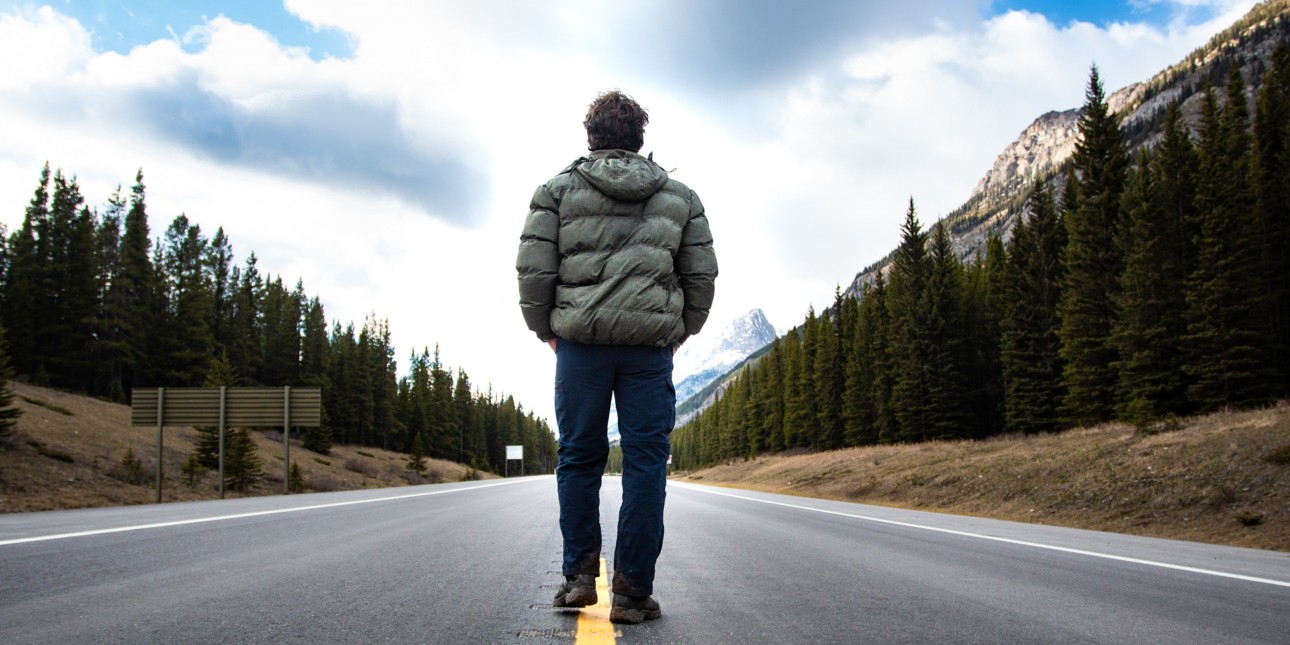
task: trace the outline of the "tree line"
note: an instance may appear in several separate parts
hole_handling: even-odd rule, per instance
[[[1275,53],[1250,107],[1240,64],[1230,66],[1225,89],[1205,88],[1194,138],[1177,100],[1166,110],[1160,140],[1131,158],[1116,114],[1111,114],[1096,67],[1092,68],[1079,121],[1079,141],[1067,167],[1029,193],[1008,243],[995,234],[973,264],[957,259],[944,220],[924,231],[911,198],[893,260],[857,298],[836,293],[832,307],[818,316],[812,309],[802,324],[777,341],[761,359],[732,377],[718,401],[673,433],[673,458],[682,469],[789,448],[823,450],[853,446],[1047,432],[1119,419],[1147,428],[1175,416],[1267,404],[1290,393],[1290,144],[1290,53],[1283,44]]]
[[[549,426],[507,395],[476,391],[464,369],[451,370],[440,363],[438,347],[411,353],[409,373],[399,378],[388,322],[369,315],[362,325],[328,323],[320,297],[307,295],[301,280],[290,286],[279,277],[262,273],[253,251],[238,265],[232,244],[222,227],[210,238],[183,214],[177,215],[158,239],[151,238],[142,169],[127,195],[119,187],[101,210],[88,207],[76,181],[45,164],[20,228],[10,233],[0,224],[0,318],[7,341],[9,367],[31,382],[127,403],[133,388],[200,386],[318,386],[323,392],[323,425],[304,434],[305,447],[326,454],[334,441],[411,452],[418,443],[424,456],[454,460],[497,473],[503,471],[506,444],[524,444],[527,472],[550,472],[554,465],[554,438]]]

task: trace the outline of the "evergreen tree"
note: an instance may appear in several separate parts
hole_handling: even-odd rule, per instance
[[[120,251],[121,243],[121,227],[127,204],[119,186],[110,198],[95,235],[97,275],[96,282],[96,309],[92,330],[95,340],[92,349],[92,384],[89,390],[92,394],[105,395],[111,400],[122,403],[126,400],[125,392],[120,389],[119,368],[125,349],[119,334],[111,292],[112,285],[119,279],[122,271]]]
[[[763,394],[759,407],[762,412],[761,425],[758,436],[762,438],[762,444],[765,449],[771,451],[781,451],[787,447],[784,436],[785,429],[784,424],[786,392],[783,369],[784,338],[775,342],[770,352],[763,358],[760,371],[762,383],[758,389]]]
[[[264,295],[264,283],[257,266],[258,262],[255,253],[251,251],[242,270],[235,270],[237,286],[232,317],[232,341],[229,350],[229,358],[235,370],[247,385],[265,384],[261,379],[264,357],[264,335],[262,315]]]
[[[65,178],[60,171],[55,173],[49,213],[44,226],[38,228],[38,248],[42,248],[41,290],[43,302],[35,340],[44,358],[43,362],[53,384],[64,388],[87,389],[92,383],[89,379],[93,372],[90,361],[97,307],[96,218],[86,208],[76,180]]]
[[[22,226],[11,236],[8,246],[9,263],[5,294],[5,321],[10,341],[12,366],[17,372],[30,375],[37,370],[37,330],[46,320],[43,311],[45,300],[41,289],[47,265],[38,246],[36,229],[44,229],[49,215],[49,188],[51,175],[48,162],[42,170],[39,183],[25,213]]]
[[[226,451],[224,473],[226,486],[229,490],[238,491],[247,491],[263,474],[261,469],[262,462],[258,454],[256,445],[249,429],[245,428],[237,428],[230,431],[228,438],[228,446]]]
[[[413,436],[409,453],[409,458],[405,468],[420,475],[425,473],[427,467],[425,460],[425,451],[420,433]]]
[[[841,448],[843,444],[842,396],[845,379],[842,357],[842,311],[843,307],[840,287],[836,287],[833,309],[817,319],[817,346],[813,365],[816,408],[816,426],[818,430],[818,448],[826,450]],[[747,387],[749,379],[743,379]]]
[[[970,400],[965,387],[970,356],[963,299],[963,269],[952,248],[944,222],[940,222],[933,228],[927,289],[922,306],[926,316],[927,360],[926,371],[925,430],[927,438],[938,439],[971,436],[968,424]]]
[[[1179,255],[1177,221],[1171,219],[1152,168],[1159,166],[1143,151],[1126,187],[1123,204],[1128,221],[1125,239],[1125,268],[1120,281],[1120,316],[1114,327],[1114,341],[1117,346],[1121,399],[1118,411],[1121,418],[1139,425],[1147,424],[1167,413],[1182,412],[1185,393],[1180,364],[1182,327],[1185,311],[1182,285],[1177,279],[1183,272],[1185,258]]]
[[[1239,67],[1232,67],[1225,102],[1220,111],[1212,90],[1207,92],[1202,107],[1199,180],[1197,188],[1196,261],[1187,283],[1188,332],[1184,340],[1190,351],[1185,369],[1192,382],[1188,390],[1189,400],[1203,413],[1227,406],[1241,406],[1266,402],[1272,398],[1276,381],[1269,356],[1271,315],[1264,284],[1259,280],[1262,239],[1251,175],[1251,146],[1248,111]]]
[[[891,407],[897,422],[896,439],[900,441],[920,441],[930,436],[932,423],[929,417],[929,383],[934,339],[931,335],[928,282],[932,267],[926,248],[927,236],[917,218],[912,198],[902,228],[902,240],[893,261],[889,307],[891,319],[892,338],[889,347],[892,372]]]
[[[1111,340],[1112,327],[1117,317],[1118,280],[1123,264],[1119,232],[1121,219],[1120,206],[1127,162],[1116,115],[1111,114],[1096,67],[1092,67],[1078,126],[1080,138],[1071,161],[1077,175],[1078,206],[1065,217],[1068,239],[1065,255],[1065,276],[1060,307],[1062,354],[1065,364],[1063,376],[1067,392],[1063,404],[1063,413],[1068,425],[1088,425],[1112,419],[1116,398],[1115,347]]]
[[[209,326],[215,345],[226,350],[233,345],[233,314],[235,310],[235,294],[238,286],[234,278],[234,253],[232,245],[221,226],[207,246],[203,261],[206,280],[210,287],[212,308]]]
[[[306,487],[304,478],[298,462],[293,462],[290,468],[288,478],[288,491],[292,494],[299,494],[304,492]]]
[[[783,446],[786,449],[804,446],[808,428],[806,423],[810,416],[805,400],[809,394],[804,396],[801,390],[802,336],[800,329],[794,329],[787,332],[782,340],[784,349],[780,356],[782,368],[781,375],[783,386]]]
[[[199,465],[209,468],[218,468],[220,445],[219,428],[210,426],[199,426],[194,428],[197,433],[197,439],[194,454],[196,461]],[[212,387],[231,386],[236,383],[236,375],[228,361],[226,354],[221,353],[211,361],[203,383],[203,387]]]
[[[1018,217],[1006,262],[1003,283],[1003,314],[1001,320],[1001,367],[1003,371],[1005,426],[1008,431],[1029,433],[1050,432],[1061,428],[1059,407],[1064,396],[1062,388],[1058,306],[1062,299],[1063,267],[1060,257],[1065,244],[1065,229],[1047,186],[1039,186],[1028,199],[1029,221]]]
[[[22,412],[13,405],[14,393],[10,384],[12,373],[8,359],[8,345],[5,339],[5,330],[0,326],[0,447],[7,447],[7,439],[12,435],[14,425]]]
[[[156,299],[155,274],[150,258],[151,242],[146,210],[146,198],[142,170],[138,170],[131,192],[129,209],[126,214],[119,249],[120,269],[108,289],[104,315],[106,328],[105,337],[111,341],[106,350],[111,357],[108,390],[115,398],[119,392],[123,398],[136,386],[154,385],[160,383],[152,375],[153,338],[158,324],[159,304]]]
[[[987,240],[985,257],[965,269],[965,317],[967,321],[967,344],[970,376],[966,380],[968,395],[971,405],[969,432],[977,439],[1003,432],[1003,380],[1000,359],[1001,320],[1003,316],[1006,251],[1003,241],[997,234],[991,234]]]
[[[159,264],[162,288],[167,305],[164,325],[159,334],[159,374],[165,384],[175,386],[194,386],[201,382],[208,369],[214,350],[214,339],[210,328],[214,307],[212,293],[206,279],[205,269],[208,241],[202,234],[199,225],[191,224],[185,215],[181,214],[175,218],[165,234],[164,243],[160,250],[162,259]]]
[[[1283,41],[1273,54],[1271,67],[1266,73],[1258,99],[1254,129],[1256,151],[1255,176],[1258,209],[1261,219],[1263,246],[1263,272],[1271,314],[1272,360],[1281,381],[1276,393],[1283,397],[1290,389],[1290,278],[1290,254],[1284,251],[1290,247],[1290,49]]]

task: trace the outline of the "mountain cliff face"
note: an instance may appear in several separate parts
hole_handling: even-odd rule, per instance
[[[776,340],[779,335],[760,309],[754,309],[718,331],[710,329],[688,340],[674,358],[673,380],[675,387],[678,414],[677,425],[681,425],[698,411],[693,408],[703,409],[708,403],[699,406],[692,398],[706,390],[715,390],[714,382],[725,377],[754,354]],[[612,442],[620,439],[615,409],[610,412],[609,437]],[[707,392],[705,398],[710,402],[713,392]]]
[[[711,336],[702,333],[688,341],[674,359],[674,379],[678,404],[682,403],[692,395],[703,389],[715,379],[724,375],[751,355],[777,338],[777,333],[760,309],[754,309],[744,316],[734,321],[718,333]]]
[[[1119,116],[1132,160],[1138,149],[1154,145],[1161,138],[1164,113],[1173,101],[1180,100],[1185,121],[1195,130],[1199,120],[1199,106],[1207,83],[1222,90],[1230,66],[1239,65],[1246,81],[1251,107],[1276,45],[1290,41],[1290,0],[1268,0],[1183,60],[1147,80],[1115,91],[1108,98],[1109,108]],[[1000,154],[963,205],[945,217],[956,252],[962,260],[972,262],[983,251],[990,234],[996,233],[1007,240],[1029,192],[1041,182],[1051,182],[1055,196],[1061,194],[1064,168],[1076,148],[1079,108],[1040,115]],[[877,271],[891,263],[891,253],[858,273],[846,293],[858,297],[864,286],[872,281]]]

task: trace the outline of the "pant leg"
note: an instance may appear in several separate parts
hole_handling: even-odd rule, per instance
[[[672,381],[672,354],[670,348],[622,347],[615,390],[623,456],[623,502],[620,510],[614,562],[613,592],[626,595],[645,596],[652,595],[656,561],[661,551],[664,534],[664,511],[667,461],[670,451],[669,437],[675,422],[675,393]]]
[[[558,434],[557,488],[560,506],[560,525],[564,546],[563,575],[589,574],[598,576],[602,541],[599,511],[599,492],[608,454],[608,418],[614,379],[612,366],[603,347],[558,340],[555,388],[555,406]]]

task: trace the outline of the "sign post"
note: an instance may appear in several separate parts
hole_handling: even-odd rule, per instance
[[[226,426],[252,427],[282,427],[284,446],[284,492],[289,492],[289,430],[291,426],[318,427],[321,423],[321,387],[279,387],[160,388],[136,389],[132,392],[132,426],[157,426],[156,489],[156,501],[161,502],[162,470],[162,428],[166,426],[218,426],[220,497],[224,498],[224,431]]]
[[[504,473],[508,478],[509,461],[514,460],[519,460],[521,463],[521,476],[524,476],[523,450],[523,445],[508,445],[506,448],[507,452]]]

